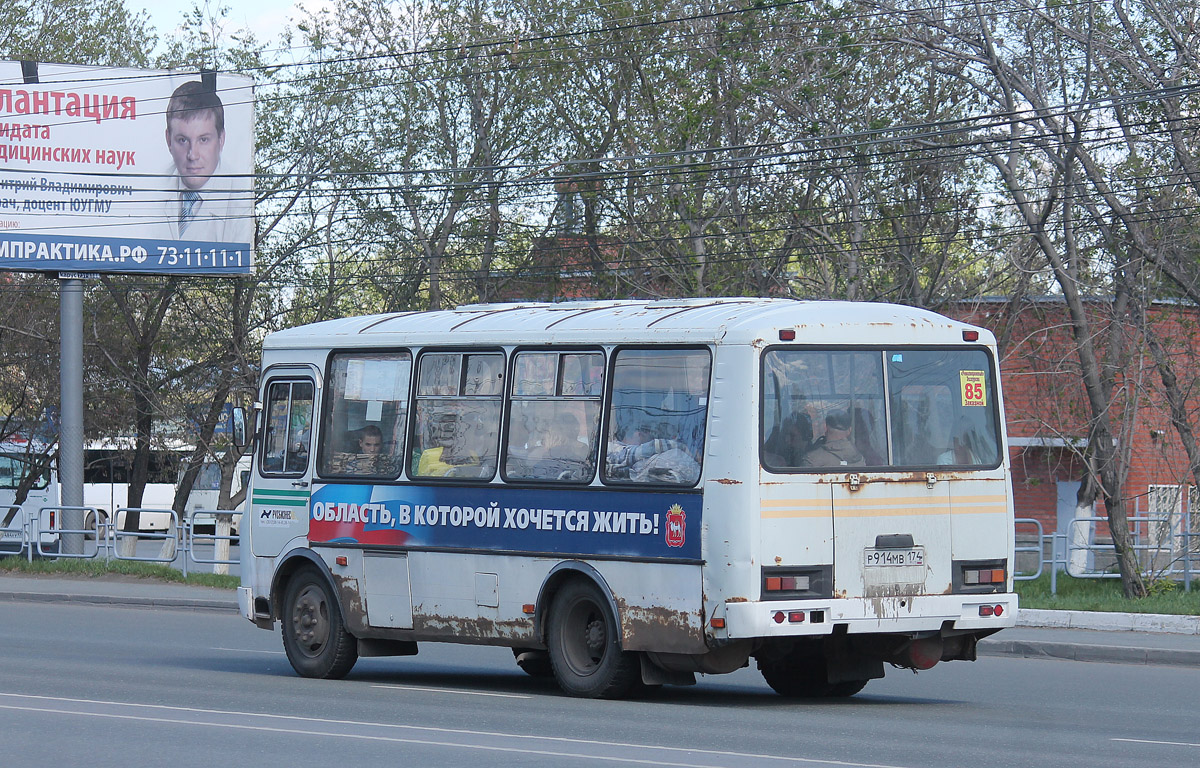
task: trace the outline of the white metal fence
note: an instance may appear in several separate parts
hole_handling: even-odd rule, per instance
[[[1052,594],[1056,594],[1058,573],[1062,571],[1075,578],[1119,578],[1115,548],[1110,537],[1096,537],[1096,523],[1107,523],[1107,517],[1090,516],[1072,519],[1067,530],[1046,533],[1040,521],[1032,518],[1017,518],[1015,580],[1033,580],[1049,569]],[[1143,577],[1152,581],[1165,579],[1181,582],[1186,591],[1190,591],[1193,579],[1200,574],[1200,537],[1195,518],[1190,509],[1186,513],[1136,514],[1128,519],[1131,540]]]
[[[216,520],[214,533],[200,533],[189,519],[181,520],[173,510],[138,508],[118,508],[115,516],[98,507],[76,507],[48,506],[41,508],[34,514],[0,527],[0,555],[22,556],[32,561],[34,557],[89,559],[96,558],[176,564],[186,576],[190,566],[201,565],[211,566],[214,573],[227,573],[229,565],[235,565],[240,561],[230,557],[231,546],[237,542],[241,512],[236,510],[196,510]],[[113,522],[132,512],[169,513],[171,520],[168,530],[159,532],[120,531]],[[65,528],[65,512],[78,512],[86,523],[83,528]],[[161,545],[157,554],[139,554],[136,543],[157,540]],[[63,541],[68,535],[82,541],[81,552],[64,552]]]

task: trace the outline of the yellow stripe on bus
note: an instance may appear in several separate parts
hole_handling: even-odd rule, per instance
[[[917,516],[957,514],[1007,514],[1007,498],[1003,495],[989,495],[955,498],[952,505],[940,499],[924,501],[901,497],[855,500],[839,499],[835,512],[832,502],[824,500],[801,499],[787,500],[763,500],[760,504],[760,517],[769,519],[782,518],[808,518],[832,515],[840,517],[896,516],[909,515]]]

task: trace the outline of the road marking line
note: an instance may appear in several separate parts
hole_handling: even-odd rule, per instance
[[[343,733],[313,730],[313,725],[336,725],[425,732],[439,734],[507,739],[518,741],[538,741],[585,747],[597,746],[734,758],[766,760],[795,764],[837,766],[844,768],[905,768],[890,764],[861,763],[849,761],[737,752],[657,745],[481,731],[353,720],[323,720],[316,722],[309,717],[265,713],[224,710],[0,692],[1,698],[93,705],[173,712],[257,718],[271,720],[294,721],[304,724],[305,729],[246,725],[237,723],[201,722],[159,717],[36,707],[0,703],[0,709],[143,721],[305,735],[338,737],[351,739],[454,747],[490,751],[537,754],[560,757],[587,758],[601,761],[668,766],[675,768],[714,768],[709,764],[677,763],[610,756],[599,756],[584,752],[557,752],[546,750],[531,750],[527,746],[505,747],[423,739]]]
[[[284,651],[249,649],[236,648],[218,647],[213,647],[212,650],[232,652],[243,653],[254,653],[276,655],[286,655]]]
[[[1111,741],[1133,743],[1163,745],[1193,747],[1200,747],[1200,743],[1193,743],[1153,740],[1125,738],[1112,738]]]
[[[374,684],[370,687],[383,689],[406,690],[425,692],[447,693],[469,695],[524,699],[530,699],[534,697],[528,695],[508,694],[477,691],[457,689],[450,689],[426,687],[386,684]]]

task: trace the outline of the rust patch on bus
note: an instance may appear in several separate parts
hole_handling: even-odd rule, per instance
[[[618,597],[617,603],[622,630],[622,647],[626,650],[653,650],[666,653],[705,653],[707,649],[701,630],[703,622],[701,612],[678,611],[659,606],[633,606]]]
[[[501,621],[485,617],[468,618],[460,617],[447,617],[434,614],[419,613],[414,607],[412,631],[415,635],[449,637],[460,639],[485,640],[527,641],[533,638],[533,619]]]
[[[730,478],[720,478],[713,481],[724,485],[738,485],[742,484],[742,481]]]
[[[749,602],[748,598],[738,596],[734,597],[727,598],[725,602],[730,603],[742,603]]]
[[[350,632],[365,631],[368,627],[367,618],[359,588],[358,580],[352,577],[338,574],[332,574],[338,594],[345,626]]]

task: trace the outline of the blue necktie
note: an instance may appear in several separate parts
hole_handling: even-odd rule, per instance
[[[199,193],[192,190],[185,190],[182,194],[182,198],[181,209],[179,217],[179,230],[181,236],[194,218],[194,211],[201,201],[201,197]]]

